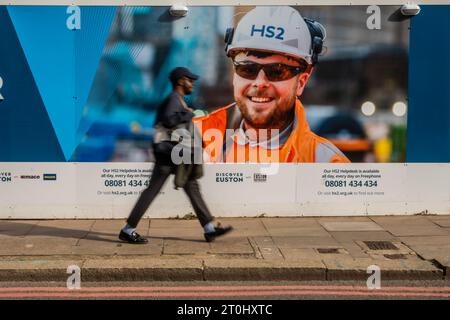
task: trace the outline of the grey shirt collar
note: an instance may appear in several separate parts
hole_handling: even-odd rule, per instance
[[[252,139],[246,135],[244,125],[244,119],[241,120],[238,131],[235,141],[240,145],[244,145],[249,144],[250,147],[261,147],[267,149],[273,150],[274,149],[278,149],[285,144],[297,124],[297,117],[295,113],[293,121],[284,129],[276,135],[270,138],[272,139],[258,142]]]

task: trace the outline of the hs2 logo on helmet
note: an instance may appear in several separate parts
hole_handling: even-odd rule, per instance
[[[284,37],[285,29],[281,27],[278,27],[270,25],[266,26],[267,25],[263,25],[260,27],[255,26],[257,25],[252,25],[251,31],[251,35],[252,37],[257,34],[258,34],[262,37],[270,38],[274,38],[280,40],[284,40]]]

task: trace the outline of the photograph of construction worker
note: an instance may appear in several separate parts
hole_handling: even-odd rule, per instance
[[[173,89],[166,76],[177,66],[187,66],[202,78],[186,99],[187,103],[195,107],[195,124],[202,127],[205,161],[216,162],[324,162],[337,161],[364,162],[404,162],[406,155],[409,21],[389,21],[391,14],[397,10],[398,6],[380,6],[381,30],[367,28],[368,13],[365,6],[305,6],[299,7],[193,6],[185,17],[170,17],[168,6],[118,7],[114,19],[79,126],[80,141],[69,161],[77,162],[155,162],[153,143],[155,132],[154,128],[158,107]],[[235,29],[229,31],[226,45],[223,38],[231,26]]]
[[[208,115],[193,119],[204,135],[209,129],[218,129],[223,135],[224,148],[208,148],[208,143],[213,142],[217,147],[217,139],[204,140],[208,162],[249,162],[254,161],[265,162],[259,155],[261,148],[270,149],[272,153],[277,153],[278,162],[349,162],[347,157],[329,141],[316,135],[310,130],[300,98],[306,86],[321,53],[326,33],[322,25],[315,21],[303,18],[296,9],[286,6],[278,7],[257,7],[243,16],[235,29],[228,29],[226,37],[226,54],[232,61],[234,68],[233,82],[235,102]],[[227,139],[226,129],[235,129],[235,134]],[[261,129],[266,129],[268,133],[263,138],[259,133]]]
[[[193,109],[188,106],[184,100],[186,96],[192,93],[195,81],[200,77],[184,67],[177,67],[170,72],[169,79],[173,87],[172,91],[161,104],[158,110],[154,129],[158,131],[154,140],[154,152],[156,160],[148,187],[142,192],[127,220],[127,224],[120,230],[119,239],[132,244],[145,244],[149,240],[136,232],[138,223],[160,191],[171,174],[176,174],[176,181],[183,181],[177,186],[183,188],[190,201],[198,219],[204,230],[204,237],[207,242],[212,242],[217,237],[222,236],[231,231],[232,227],[213,223],[214,219],[202,197],[198,180],[202,175],[201,166],[191,164],[189,168],[183,164],[175,165],[172,160],[171,153],[176,143],[171,140],[171,130],[188,127],[194,115]]]

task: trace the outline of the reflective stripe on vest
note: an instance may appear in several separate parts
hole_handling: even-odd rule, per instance
[[[321,143],[316,146],[315,155],[315,162],[318,163],[326,163],[331,162],[331,159],[337,154],[345,157],[344,155],[338,148],[331,144],[327,143]]]

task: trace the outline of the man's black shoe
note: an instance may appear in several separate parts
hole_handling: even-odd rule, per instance
[[[126,242],[134,244],[144,244],[148,243],[148,239],[145,238],[141,236],[136,232],[134,232],[130,235],[121,230],[120,234],[119,235],[119,239]]]
[[[213,232],[204,233],[205,240],[208,242],[211,242],[215,240],[215,238],[226,234],[233,230],[232,226],[222,227],[219,225],[215,227],[215,231]]]

